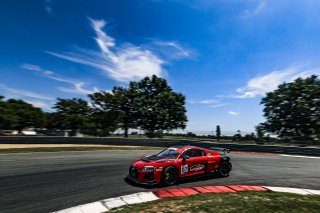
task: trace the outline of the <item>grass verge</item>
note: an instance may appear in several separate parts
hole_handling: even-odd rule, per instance
[[[212,194],[214,193],[192,195],[187,197],[178,197],[163,199],[151,202],[128,206],[110,211],[109,212],[125,213],[140,212],[181,212],[185,213],[192,212],[214,212],[216,213],[223,212],[289,212],[294,213],[309,212],[319,212],[320,208],[320,196],[316,195],[300,195],[288,193],[270,192],[248,192]]]
[[[122,147],[118,146],[112,147],[113,146],[109,146],[107,147],[44,147],[24,148],[16,148],[4,149],[0,149],[0,154],[19,153],[41,152],[52,152],[71,151],[88,151],[107,150],[161,150],[164,148],[152,147],[144,147],[140,146],[134,147]]]

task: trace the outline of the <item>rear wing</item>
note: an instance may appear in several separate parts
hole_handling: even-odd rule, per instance
[[[224,148],[212,147],[207,148],[210,150],[222,152],[226,154],[226,153],[230,153],[230,149]]]

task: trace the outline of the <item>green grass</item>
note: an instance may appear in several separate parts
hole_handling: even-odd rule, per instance
[[[310,213],[315,212],[320,212],[320,196],[314,195],[300,195],[287,193],[271,192],[240,192],[238,193],[230,193],[214,194],[210,193],[206,194],[199,194],[186,197],[179,197],[163,199],[151,202],[128,206],[110,211],[109,212],[127,213],[138,212],[181,212],[185,213],[192,212],[213,212],[217,213],[222,212],[232,212],[237,213],[250,212],[254,213],[257,212],[261,213],[262,212],[284,212],[297,213],[306,212]]]
[[[4,149],[0,149],[0,154],[19,153],[41,152],[52,152],[71,151],[88,151],[107,150],[161,150],[164,148],[154,147],[37,147],[33,148],[16,148]]]

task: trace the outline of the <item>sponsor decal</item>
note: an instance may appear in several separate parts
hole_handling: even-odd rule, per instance
[[[204,169],[205,165],[201,164],[196,164],[198,165],[194,165],[190,167],[190,172],[193,171],[198,171]]]
[[[185,174],[188,173],[188,165],[186,164],[187,165],[182,165],[181,168],[181,174]]]

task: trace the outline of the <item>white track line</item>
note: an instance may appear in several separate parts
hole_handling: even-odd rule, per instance
[[[292,155],[280,154],[280,156],[288,157],[303,158],[316,159],[320,159],[320,157],[310,156],[306,156],[296,155]]]
[[[299,188],[282,187],[277,187],[263,186],[263,187],[275,192],[285,192],[298,194],[305,195],[320,195],[320,190],[301,189]]]

